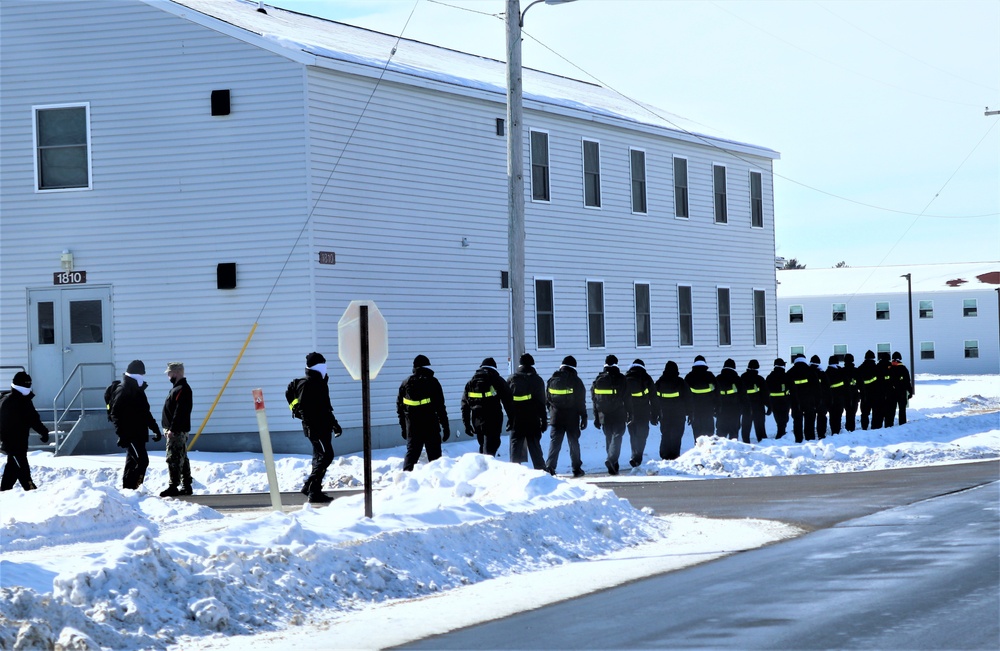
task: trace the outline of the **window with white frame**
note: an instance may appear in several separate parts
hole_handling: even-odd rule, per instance
[[[800,355],[804,355],[805,351],[804,346],[790,346],[790,357],[789,362],[790,362]]]
[[[549,157],[548,134],[544,132],[530,131],[531,167],[532,174],[531,181],[532,201],[550,201],[549,172]]]
[[[647,283],[636,283],[634,286],[635,300],[635,311],[636,347],[647,347],[651,346],[651,316],[650,285]]]
[[[846,321],[847,319],[846,303],[833,303],[832,306],[832,321]]]
[[[91,174],[89,112],[89,104],[44,106],[34,107],[34,117],[36,157],[35,162],[36,188],[41,191],[75,189],[89,189],[91,185]]]
[[[720,287],[717,290],[718,322],[718,342],[720,346],[731,346],[731,321],[730,298],[730,288]]]
[[[646,175],[645,152],[641,150],[630,149],[630,161],[632,192],[632,213],[647,214]]]
[[[934,342],[928,342],[920,342],[920,359],[925,360],[930,360],[935,358]]]
[[[675,217],[680,218],[689,218],[688,186],[687,159],[675,157],[673,160],[674,182],[675,206]]]
[[[884,353],[889,354],[891,353],[891,343],[879,343],[876,347],[876,354],[880,354]]]
[[[548,279],[535,279],[535,288],[536,330],[537,344],[538,349],[555,348],[553,281]]]
[[[842,360],[844,356],[848,353],[848,345],[844,344],[835,344],[833,347],[833,354],[837,356]]]
[[[584,192],[585,206],[592,207],[601,207],[600,145],[595,141],[583,140]]]
[[[963,299],[963,317],[976,317],[978,314],[978,306],[977,299]]]
[[[803,305],[789,305],[789,323],[802,323],[804,320]]]
[[[605,344],[604,301],[604,283],[599,281],[587,281],[588,328],[588,340],[590,348],[603,348]]]
[[[692,301],[692,289],[690,286],[678,285],[678,308],[679,346],[693,346],[693,324]]]
[[[751,219],[751,227],[763,228],[763,205],[762,182],[762,173],[750,171],[750,197]]]
[[[933,300],[920,300],[918,306],[919,318],[924,319],[932,319],[934,315],[933,312]]]
[[[754,329],[755,345],[762,346],[767,344],[766,329],[766,309],[765,290],[755,290],[753,292],[754,324]]]
[[[715,223],[728,223],[726,176],[726,167],[721,165],[713,165],[714,210],[715,214]]]
[[[876,320],[889,320],[890,316],[890,303],[887,301],[876,302]]]
[[[966,359],[979,358],[979,353],[978,340],[965,340],[964,345],[964,356]]]

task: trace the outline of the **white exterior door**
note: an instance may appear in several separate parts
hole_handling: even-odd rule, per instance
[[[93,287],[67,288],[56,287],[28,291],[29,336],[30,362],[29,373],[32,377],[36,409],[48,411],[52,409],[54,397],[75,370],[77,375],[60,397],[57,407],[64,408],[82,386],[97,387],[83,393],[84,406],[88,408],[103,407],[103,389],[114,378],[114,369],[108,366],[76,368],[81,364],[112,362],[111,287]]]

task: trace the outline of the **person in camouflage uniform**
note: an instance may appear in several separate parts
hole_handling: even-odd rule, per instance
[[[187,453],[188,436],[191,428],[190,418],[193,401],[193,396],[184,374],[184,364],[179,362],[170,362],[165,372],[172,385],[164,404],[161,419],[161,423],[166,439],[166,461],[169,473],[170,485],[160,493],[161,498],[182,495],[189,495],[193,493],[189,459]]]

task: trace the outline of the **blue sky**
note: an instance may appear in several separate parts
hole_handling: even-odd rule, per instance
[[[524,66],[602,83],[625,95],[693,120],[726,137],[775,149],[782,155],[775,165],[776,254],[816,267],[830,267],[842,260],[852,266],[1000,260],[1000,116],[984,116],[985,106],[1000,110],[1000,2],[990,0],[936,2],[755,1],[580,0],[561,6],[538,5],[525,17]],[[275,0],[269,4],[501,60],[504,56],[503,0]]]

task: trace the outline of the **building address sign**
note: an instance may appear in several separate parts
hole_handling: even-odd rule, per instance
[[[53,277],[53,285],[63,285],[86,284],[86,271],[64,271],[60,272],[54,272]]]

